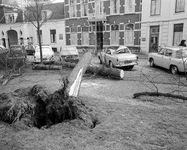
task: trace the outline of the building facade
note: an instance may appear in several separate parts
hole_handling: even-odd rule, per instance
[[[64,0],[65,20],[66,45],[74,45],[81,49],[86,48],[84,49],[89,49],[98,50],[110,46],[116,46],[125,45],[129,47],[133,50],[139,51],[140,44],[141,28],[141,20],[142,0]]]
[[[26,17],[24,14],[19,11],[20,6],[16,5],[13,6],[6,4],[1,3],[0,6],[0,44],[3,45],[8,48],[12,45],[22,45],[20,44],[26,45],[30,44],[37,45],[38,43],[37,29],[35,26],[37,21],[33,20],[32,19],[32,23],[28,20],[29,16]],[[46,22],[41,26],[40,31],[40,35],[42,40],[42,44],[44,44],[51,45],[54,51],[60,51],[61,47],[65,47],[65,31],[64,10],[64,3],[53,3],[55,4],[50,4],[50,6],[46,6],[42,12],[45,14],[49,12],[50,15]],[[25,11],[29,11],[26,8]]]
[[[155,51],[157,51],[159,46],[178,46],[180,42],[183,38],[187,40],[187,1],[185,0],[145,0],[143,1],[142,2],[142,8],[141,39],[141,50],[143,53],[147,53]]]

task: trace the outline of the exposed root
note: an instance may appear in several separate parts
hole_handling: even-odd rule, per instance
[[[4,93],[0,94],[0,120],[19,126],[23,125],[28,127],[32,127],[34,126],[39,128],[44,127],[49,127],[55,124],[60,123],[66,120],[79,119],[83,121],[85,125],[91,128],[94,128],[98,122],[98,120],[94,112],[89,108],[78,98],[72,97],[68,97],[65,95],[65,91],[67,84],[67,79],[63,79],[63,87],[51,94],[43,87],[39,85],[35,85],[35,86],[24,89],[18,89],[11,93]]]

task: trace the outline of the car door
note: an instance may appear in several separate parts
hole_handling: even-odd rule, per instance
[[[172,57],[173,51],[170,49],[166,49],[164,56],[163,54],[162,67],[167,69],[171,68],[170,67]]]
[[[112,58],[112,53],[110,49],[109,48],[106,52],[104,58],[105,56],[105,63],[108,64],[109,64],[109,60],[110,62]]]
[[[154,61],[155,65],[162,67],[163,56],[164,56],[166,48],[165,50],[165,48],[161,48],[159,52],[158,52],[156,56],[155,54]]]

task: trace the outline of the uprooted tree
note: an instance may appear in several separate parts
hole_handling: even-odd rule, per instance
[[[18,124],[18,123],[27,127],[32,127],[34,126],[40,128],[44,126],[50,126],[54,124],[62,122],[65,120],[78,119],[82,120],[88,126],[92,128],[99,122],[93,110],[88,107],[77,97],[79,92],[82,77],[86,70],[88,65],[91,60],[91,53],[86,53],[78,63],[72,71],[68,77],[62,78],[62,87],[53,93],[49,93],[47,89],[39,85],[35,85],[31,87],[16,90],[10,93],[4,93],[0,94],[0,120],[10,123]]]

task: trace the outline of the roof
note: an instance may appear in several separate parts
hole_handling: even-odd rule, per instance
[[[43,10],[48,10],[52,12],[51,17],[46,20],[51,20],[64,19],[64,3],[51,3],[53,4],[43,5],[42,11]],[[36,19],[34,18],[32,10],[36,9],[34,8],[36,7],[27,7],[26,10],[27,10],[26,15],[27,17],[25,18],[30,18],[26,20],[28,21],[36,21]]]
[[[177,46],[167,46],[163,47],[160,48],[164,48],[171,49],[175,51],[183,49],[186,49],[187,51],[187,47]]]

